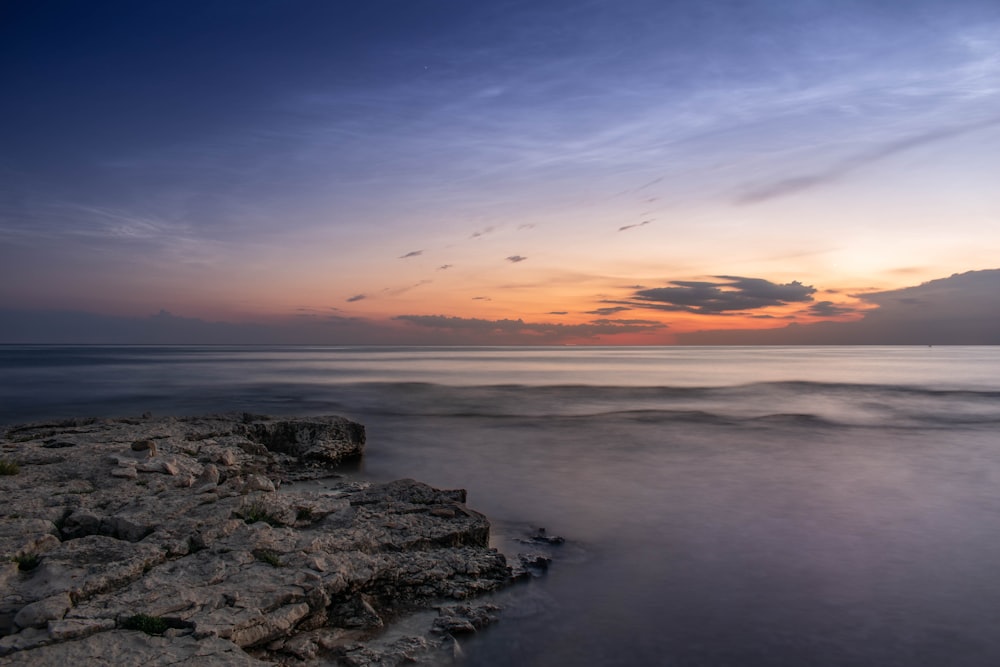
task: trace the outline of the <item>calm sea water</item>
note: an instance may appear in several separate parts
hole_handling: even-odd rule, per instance
[[[411,476],[439,486],[468,488],[471,505],[494,518],[503,547],[530,525],[567,537],[548,575],[506,593],[503,622],[463,643],[466,665],[887,666],[992,666],[1000,660],[1000,348],[402,348],[50,347],[0,346],[0,423],[83,415],[188,414],[237,410],[281,414],[339,413],[367,424],[369,443],[362,473],[377,480]]]

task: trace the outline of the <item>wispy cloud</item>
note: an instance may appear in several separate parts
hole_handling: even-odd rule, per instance
[[[428,279],[424,279],[412,284],[401,287],[391,288],[383,288],[382,293],[388,296],[398,296],[417,288],[432,283],[433,281]]]
[[[843,159],[823,169],[813,172],[790,177],[754,187],[738,196],[735,201],[738,204],[754,204],[789,195],[837,181],[855,171],[877,162],[920,147],[960,136],[1000,124],[1000,115],[987,119],[915,134],[876,146]]]
[[[368,297],[364,294],[358,294],[353,296],[346,299],[347,302],[357,302],[365,299]]]
[[[599,315],[603,316],[612,315],[616,313],[630,310],[630,307],[620,306],[615,306],[613,307],[609,307],[594,309],[596,310],[586,311],[587,314]]]
[[[622,226],[618,228],[619,232],[647,225],[653,222],[650,218],[639,223]]]
[[[420,256],[423,254],[424,250],[417,250],[408,252],[403,255],[399,256],[400,259],[405,259]]]
[[[513,263],[517,263],[525,261],[528,258],[520,255],[507,256],[506,260]]]

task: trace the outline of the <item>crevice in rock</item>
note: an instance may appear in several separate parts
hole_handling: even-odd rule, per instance
[[[60,525],[58,525],[60,541],[68,541],[92,535],[103,536],[134,543],[140,541],[154,532],[157,526],[141,524],[122,516],[99,517],[93,514],[76,512],[65,515]]]

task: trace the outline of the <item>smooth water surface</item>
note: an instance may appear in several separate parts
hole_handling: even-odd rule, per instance
[[[531,524],[567,537],[549,574],[502,596],[507,609],[501,622],[464,645],[467,665],[976,665],[1000,665],[996,612],[1000,607],[1000,348],[400,348],[0,347],[0,423],[83,415],[186,414],[236,410],[282,414],[339,413],[367,424],[369,444],[362,473],[377,480],[411,476],[439,486],[468,488],[470,505],[495,519],[501,545]]]

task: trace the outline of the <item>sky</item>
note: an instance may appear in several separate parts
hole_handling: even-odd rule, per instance
[[[559,0],[85,1],[7,0],[0,10],[0,343],[615,344],[1000,344],[1000,4],[994,0]]]

